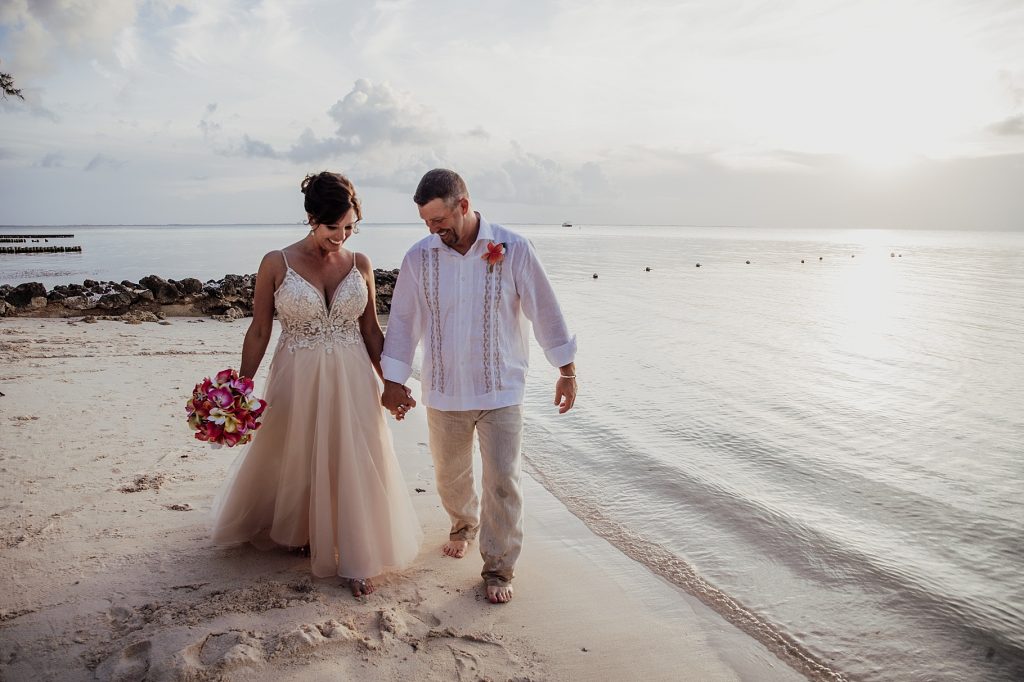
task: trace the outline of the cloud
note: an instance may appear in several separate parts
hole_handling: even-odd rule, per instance
[[[97,3],[74,0],[16,0],[3,3],[0,9],[0,25],[6,26],[11,35],[10,42],[12,68],[25,77],[49,73],[55,62],[51,52],[65,50],[77,56],[104,57],[116,56],[122,60],[132,56],[131,46],[120,39],[122,31],[131,27],[137,16],[136,0],[107,0]]]
[[[359,79],[349,93],[329,109],[328,113],[338,125],[336,135],[339,140],[347,140],[354,152],[383,145],[435,144],[444,136],[439,125],[430,111],[414,102],[411,95],[394,90],[386,82],[376,85],[365,79]]]
[[[573,172],[573,178],[578,184],[584,196],[600,194],[607,194],[611,189],[603,170],[600,165],[594,162],[587,162]]]
[[[64,166],[64,155],[60,152],[52,152],[46,154],[38,163],[37,165],[44,168],[58,168]]]
[[[0,98],[0,110],[13,112],[18,111],[27,111],[32,117],[46,119],[55,123],[60,122],[60,117],[42,104],[40,92],[37,88],[21,88],[24,100],[14,97]],[[16,81],[15,86],[19,85]]]
[[[441,143],[449,137],[435,115],[427,108],[417,104],[410,94],[393,89],[388,83],[375,84],[365,79],[357,79],[351,91],[328,109],[327,114],[337,126],[332,136],[319,137],[308,127],[287,151],[278,151],[269,143],[244,135],[242,141],[221,152],[228,155],[283,159],[298,163],[310,163],[334,158],[351,153],[362,153],[387,148],[432,147]]]
[[[198,124],[198,128],[202,131],[204,139],[208,140],[221,132],[222,128],[221,124],[211,119],[218,108],[217,103],[209,103],[205,108],[205,114]]]
[[[495,201],[555,206],[586,202],[598,196],[603,199],[607,198],[610,187],[603,170],[597,162],[588,162],[576,167],[567,167],[553,159],[525,151],[513,142],[513,154],[494,168],[485,168],[469,174],[470,191],[474,196]]]
[[[251,138],[247,135],[244,135],[242,141],[236,148],[237,151],[235,155],[260,158],[280,158],[279,154],[275,152],[272,146],[262,141]]]
[[[116,170],[122,167],[126,162],[114,158],[102,153],[97,153],[82,170],[89,172],[104,169],[109,169]]]
[[[431,169],[452,166],[450,160],[432,150],[429,150],[394,160],[396,162],[386,166],[387,170],[383,171],[362,162],[355,163],[350,171],[351,177],[361,186],[370,186],[391,189],[411,195],[423,175]]]
[[[1024,135],[1024,114],[1018,114],[999,121],[988,126],[988,130],[1000,136],[1017,136]]]

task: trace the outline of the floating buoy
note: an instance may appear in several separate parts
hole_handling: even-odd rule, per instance
[[[801,262],[802,265],[805,262],[804,259],[801,259],[800,263]]]
[[[819,257],[819,261],[823,260],[823,258],[821,257]]]
[[[695,267],[700,268],[701,266],[700,262],[696,263]]]
[[[650,270],[652,269],[648,266],[649,267],[645,267],[645,271],[648,272],[652,271]]]
[[[746,260],[745,263],[749,265],[751,262],[748,260]]]
[[[594,279],[597,279],[598,278],[598,274],[596,273],[594,273],[593,276]]]

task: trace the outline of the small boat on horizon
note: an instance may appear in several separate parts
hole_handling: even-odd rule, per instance
[[[562,225],[562,227],[571,227],[573,226],[572,223],[568,222],[563,222]]]

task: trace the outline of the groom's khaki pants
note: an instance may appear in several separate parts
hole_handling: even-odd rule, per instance
[[[474,539],[479,529],[479,545],[484,564],[482,574],[484,578],[493,577],[511,580],[522,547],[523,527],[522,495],[520,486],[523,415],[522,404],[490,410],[444,411],[427,408],[430,447],[434,463],[438,492],[451,521],[450,539]],[[472,465],[473,430],[478,433],[482,465],[482,500],[478,500],[474,485]]]

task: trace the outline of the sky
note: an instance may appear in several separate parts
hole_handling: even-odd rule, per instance
[[[368,222],[417,222],[412,196],[421,174],[434,167],[452,167],[466,178],[475,207],[494,222],[723,225],[783,228],[1024,230],[1024,0],[509,0],[281,0],[0,0],[0,71],[11,74],[26,98],[0,100],[0,224],[292,223],[304,219],[299,183],[306,173],[327,169],[345,173],[356,183]]]

